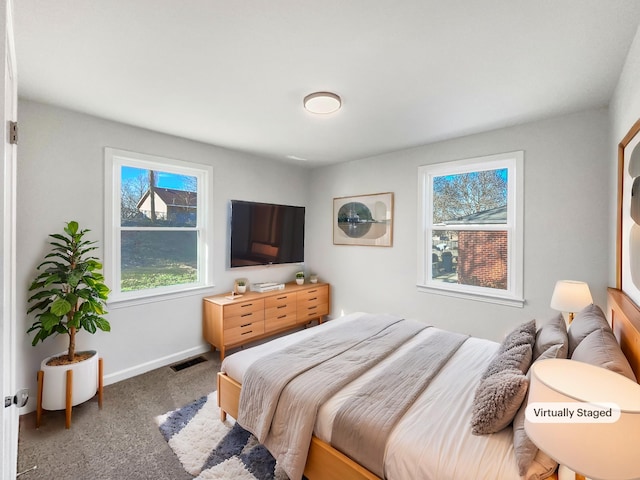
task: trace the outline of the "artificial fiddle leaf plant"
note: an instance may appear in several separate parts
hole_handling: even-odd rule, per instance
[[[107,298],[110,290],[104,283],[104,277],[100,272],[102,265],[96,257],[87,254],[96,249],[94,241],[88,241],[83,238],[89,229],[80,230],[77,221],[69,221],[64,229],[64,234],[50,234],[55,240],[50,242],[53,248],[51,252],[45,256],[45,261],[36,268],[42,271],[32,283],[29,290],[34,292],[27,302],[32,303],[27,313],[37,312],[35,321],[26,333],[36,332],[32,342],[33,346],[54,334],[67,334],[70,339],[66,355],[68,362],[73,362],[75,357],[75,337],[78,330],[85,330],[93,335],[97,330],[110,331],[110,324],[104,317]]]

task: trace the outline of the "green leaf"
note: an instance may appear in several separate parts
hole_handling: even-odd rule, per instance
[[[98,316],[95,320],[96,326],[103,331],[107,332],[111,331],[110,324],[106,319],[99,317]]]
[[[73,327],[77,328],[81,327],[82,321],[82,314],[80,311],[76,311],[71,320],[67,322],[67,327],[69,328]]]
[[[72,306],[67,300],[62,298],[59,298],[53,302],[51,306],[51,312],[55,315],[62,316],[66,314],[72,310]]]
[[[73,289],[74,288],[78,285],[82,278],[84,272],[75,270],[76,271],[72,271],[67,280],[67,281]]]
[[[61,318],[51,313],[45,313],[40,316],[40,320],[42,325],[43,330],[47,332],[51,332],[56,326],[60,324]]]
[[[94,317],[90,316],[86,316],[82,318],[82,325],[85,330],[93,335],[96,331],[96,326],[94,321]]]
[[[70,221],[64,229],[64,231],[68,233],[70,235],[75,235],[78,231],[78,226],[79,228],[78,222],[74,221]]]

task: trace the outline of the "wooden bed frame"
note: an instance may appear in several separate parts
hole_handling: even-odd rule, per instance
[[[620,290],[609,287],[608,292],[607,313],[617,339],[637,378],[640,378],[640,309]],[[326,443],[313,436],[304,473],[309,480],[377,480],[378,477]],[[227,413],[237,419],[241,387],[239,383],[222,373],[218,373],[217,380],[217,396],[221,414],[221,420],[225,421]],[[557,480],[557,475],[551,478]]]

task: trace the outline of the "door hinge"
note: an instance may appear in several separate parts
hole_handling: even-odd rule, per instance
[[[17,122],[9,121],[9,143],[12,144],[17,144],[18,142],[18,124]]]

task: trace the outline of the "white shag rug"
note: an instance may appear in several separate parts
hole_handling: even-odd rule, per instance
[[[154,418],[162,434],[188,473],[200,480],[288,480],[288,478],[265,447],[259,444],[255,437],[235,423],[229,416],[225,422],[220,421],[216,391],[179,409],[167,413]]]

